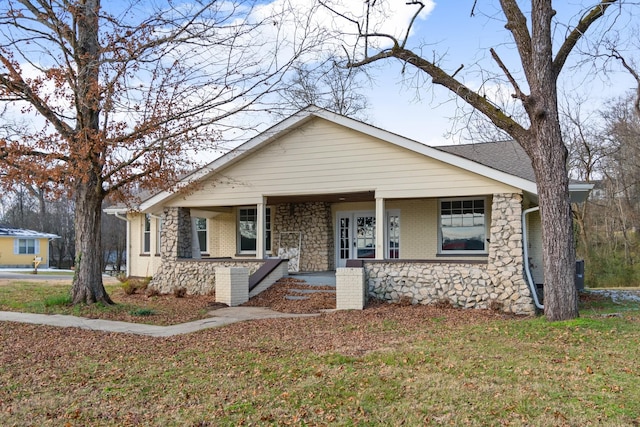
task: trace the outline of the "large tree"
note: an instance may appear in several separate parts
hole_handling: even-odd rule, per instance
[[[260,108],[260,101],[276,89],[284,73],[315,39],[314,35],[297,30],[295,44],[279,38],[291,26],[284,7],[280,11],[250,0],[173,2],[169,0],[153,2],[134,0],[101,4],[100,0],[3,0],[0,4],[0,100],[3,104],[0,140],[0,181],[8,187],[18,182],[70,193],[74,199],[76,270],[72,288],[73,303],[112,302],[104,288],[101,275],[101,209],[104,200],[121,201],[134,196],[135,191],[167,188],[176,182],[179,175],[197,166],[192,153],[212,148],[217,140],[216,125],[238,112]]]
[[[407,6],[416,8],[413,18],[401,37],[377,31],[380,22],[376,21],[375,12],[388,9],[385,0],[365,0],[364,15],[359,17],[342,9],[340,3],[327,0],[322,3],[353,26],[358,39],[348,63],[349,67],[361,67],[381,60],[398,59],[407,67],[429,76],[433,84],[445,87],[474,109],[487,117],[493,124],[516,140],[531,158],[536,177],[542,223],[545,286],[544,311],[548,320],[572,319],[578,316],[577,294],[575,286],[575,254],[568,186],[567,151],[562,139],[558,109],[557,89],[559,76],[571,52],[590,27],[603,16],[617,0],[602,0],[581,15],[577,22],[566,24],[567,34],[560,43],[554,46],[554,10],[552,0],[531,0],[527,11],[522,9],[521,2],[514,0],[499,0],[506,28],[518,53],[520,69],[512,71],[496,49],[490,49],[489,53],[511,86],[512,95],[524,111],[525,120],[518,120],[498,106],[482,93],[465,84],[458,74],[463,67],[447,71],[440,61],[444,53],[437,53],[437,45],[431,48],[436,51],[426,56],[420,46],[413,50],[407,45],[415,23],[426,6],[422,1],[408,1]],[[477,1],[468,5],[475,9]]]

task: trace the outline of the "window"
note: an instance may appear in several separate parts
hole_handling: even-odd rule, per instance
[[[388,211],[387,216],[387,259],[399,259],[400,239],[400,216],[398,211]]]
[[[486,253],[486,239],[487,231],[486,226],[485,203],[484,199],[451,199],[440,201],[440,230],[441,244],[439,249],[441,253]]]
[[[14,244],[14,254],[39,254],[39,241],[35,239],[15,239]]]
[[[151,249],[151,222],[149,214],[145,214],[144,222],[143,227],[143,232],[142,253],[150,253]]]
[[[207,241],[208,243],[207,234],[207,218],[195,218],[195,223],[200,252],[204,253],[208,252],[208,248]]]
[[[256,253],[257,219],[257,208],[240,208],[238,211],[238,246],[239,253]],[[265,250],[270,253],[271,247],[271,209],[267,207],[265,215]]]

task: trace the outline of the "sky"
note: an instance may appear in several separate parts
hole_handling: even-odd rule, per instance
[[[415,22],[407,47],[428,58],[437,57],[446,71],[452,72],[464,65],[463,70],[456,76],[471,88],[483,88],[487,97],[494,98],[497,102],[511,94],[510,89],[498,84],[483,85],[486,70],[496,70],[496,66],[489,53],[489,48],[494,47],[507,66],[517,75],[519,71],[517,55],[509,33],[504,28],[504,21],[497,0],[472,1],[424,0],[425,10]],[[466,122],[453,119],[460,116],[460,106],[465,104],[443,88],[431,85],[426,75],[418,73],[410,66],[404,68],[396,59],[380,61],[365,68],[371,77],[363,92],[368,99],[370,107],[366,113],[368,123],[429,145],[439,145],[471,142],[458,132]],[[621,95],[633,87],[633,79],[626,73],[618,71],[593,78],[586,72],[588,65],[575,70],[571,66],[581,57],[574,52],[561,76],[561,85],[566,92],[588,97],[590,107],[597,110],[607,98]],[[381,22],[380,31],[402,35],[412,15],[412,7],[406,5],[406,0],[387,0],[395,7]],[[592,5],[596,0],[564,0],[555,2],[558,21],[575,23],[586,5]],[[354,32],[347,20],[336,19],[334,14],[326,10],[317,18],[320,23],[339,32]],[[333,3],[337,10],[355,14],[360,12],[364,2],[357,0],[324,0]],[[301,11],[310,6],[312,0],[261,0],[261,6],[290,4]],[[615,21],[616,28],[638,30],[637,24],[632,26],[630,18],[623,16]],[[559,24],[554,30],[560,40],[566,32],[567,27]],[[597,34],[601,27],[613,22],[609,18],[587,35]],[[130,0],[116,0],[110,7],[129,4]],[[342,42],[335,38],[335,46],[340,52]],[[149,4],[140,0],[137,7],[145,7]],[[640,62],[640,53],[635,49],[635,58]],[[225,150],[235,145],[225,145]],[[529,4],[521,0],[520,4]]]
[[[519,71],[516,50],[502,21],[502,15],[494,1],[478,2],[476,16],[471,16],[472,1],[455,1],[438,0],[426,18],[416,22],[415,29],[409,40],[408,48],[422,47],[423,56],[429,57],[445,55],[443,61],[445,70],[452,72],[464,63],[464,70],[459,74],[468,86],[475,88],[482,82],[478,67],[495,69],[495,63],[490,57],[489,48],[494,47],[503,60],[515,72]],[[380,69],[373,70],[374,85],[367,93],[371,107],[369,117],[372,124],[430,145],[438,145],[470,142],[457,134],[447,135],[461,126],[452,120],[458,111],[456,105],[461,104],[445,88],[432,86],[427,81],[413,88],[401,82],[411,73],[403,73],[400,64],[388,60]],[[634,82],[630,75],[617,69],[606,76],[590,77],[586,75],[589,69],[588,65],[575,70],[571,66],[582,57],[574,52],[561,75],[560,85],[568,94],[579,94],[589,98],[591,108],[599,108],[607,98],[620,95],[634,87]],[[578,15],[584,8],[579,1],[560,1],[556,3],[558,20],[575,23]],[[559,39],[566,34],[566,28],[559,24],[555,30]],[[636,51],[636,59],[640,56]]]

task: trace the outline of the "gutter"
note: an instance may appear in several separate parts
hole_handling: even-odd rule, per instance
[[[527,209],[522,212],[522,224],[523,246],[524,267],[526,278],[528,284],[534,300],[535,306],[539,309],[544,310],[544,305],[540,303],[537,293],[536,287],[532,277],[529,264],[528,249],[528,240],[527,225],[526,216],[530,213],[540,210],[539,206]]]
[[[130,260],[131,256],[130,239],[130,220],[126,216],[122,216],[121,212],[113,212],[114,216],[119,219],[126,221],[126,277],[130,277],[130,264],[131,266]]]

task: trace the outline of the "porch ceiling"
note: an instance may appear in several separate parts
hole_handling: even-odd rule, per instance
[[[375,201],[375,191],[365,191],[367,192],[345,193],[317,194],[318,195],[297,195],[275,196],[267,196],[267,204],[297,203],[312,202],[327,202],[331,203],[346,202]]]

